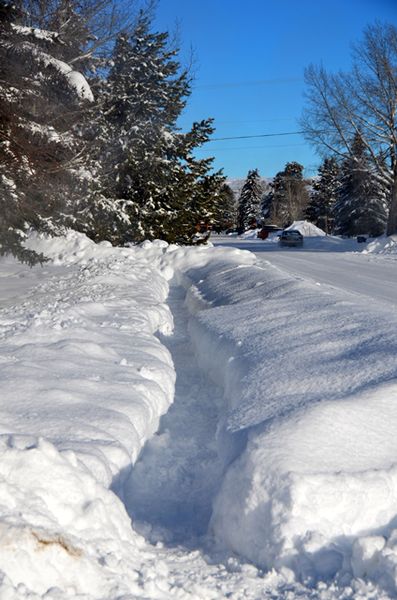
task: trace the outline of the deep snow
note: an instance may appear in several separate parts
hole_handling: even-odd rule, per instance
[[[367,302],[376,301],[377,305],[381,303],[397,308],[396,280],[397,242],[396,237],[374,239],[367,244],[357,243],[356,238],[344,239],[335,236],[313,235],[317,228],[308,228],[305,221],[301,228],[298,223],[297,228],[305,233],[303,248],[279,247],[277,234],[271,234],[270,238],[264,241],[255,237],[233,236],[212,236],[216,246],[246,249],[256,254],[259,264],[264,260],[292,275],[319,285],[324,285],[354,294],[356,301],[367,297]]]
[[[134,598],[391,598],[397,595],[396,551],[397,483],[395,430],[397,423],[396,312],[385,303],[301,278],[297,279],[271,264],[275,243],[265,261],[237,248],[180,248],[159,242],[123,249],[104,244],[97,246],[83,236],[71,232],[62,240],[31,236],[29,246],[47,254],[54,262],[29,270],[9,259],[1,259],[0,364],[1,398],[0,411],[0,543],[1,599],[71,598],[122,600]],[[356,264],[397,267],[391,239],[368,246]],[[312,261],[336,245],[348,268],[347,243],[325,237],[312,239]]]

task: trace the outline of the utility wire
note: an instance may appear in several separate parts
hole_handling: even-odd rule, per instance
[[[286,78],[265,79],[261,80],[243,81],[222,82],[218,83],[207,83],[193,85],[192,88],[195,90],[207,90],[227,88],[234,88],[251,86],[270,85],[275,85],[289,83],[303,82],[302,77],[284,77]]]
[[[204,153],[219,151],[230,151],[241,150],[264,149],[282,148],[301,147],[307,145],[304,143],[298,143],[296,144],[275,144],[255,146],[221,147],[212,147],[211,150],[205,147],[196,148],[195,152],[206,152]]]
[[[213,138],[207,142],[218,141],[230,140],[239,139],[244,139],[259,138],[272,137],[292,135],[304,134],[304,131],[295,131],[293,132],[270,133],[266,134],[246,135],[241,136],[221,137]]]

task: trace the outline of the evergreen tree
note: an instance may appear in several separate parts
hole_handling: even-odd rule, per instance
[[[224,184],[219,193],[218,201],[216,205],[216,212],[214,216],[213,229],[218,232],[221,232],[235,227],[237,214],[236,213],[236,201],[234,192],[228,184]]]
[[[328,233],[333,232],[333,208],[337,198],[339,182],[338,184],[339,167],[335,158],[331,157],[324,160],[318,171],[318,178],[314,180],[310,197],[310,201],[306,209],[306,217],[308,220]]]
[[[237,229],[242,232],[257,225],[260,214],[260,208],[263,190],[258,169],[248,171],[247,177],[243,186],[238,200],[237,219]]]
[[[364,233],[374,236],[384,233],[387,221],[387,210],[386,191],[375,173],[360,135],[357,133],[352,143],[352,155],[342,163],[338,199],[336,203],[334,212],[336,233],[349,236]]]
[[[271,185],[271,190],[265,197],[262,206],[262,212],[265,220],[284,227],[296,220],[304,217],[305,211],[308,201],[307,185],[303,178],[303,166],[296,162],[291,162],[286,164],[285,169],[277,173]]]
[[[276,173],[275,177],[274,177],[269,186],[269,190],[265,193],[262,199],[261,209],[261,213],[264,221],[268,223],[272,223],[277,224],[278,214],[278,202],[281,195],[283,171],[281,171]]]
[[[22,259],[31,259],[32,255],[23,250],[20,243],[21,231],[28,226],[33,226],[37,229],[52,230],[65,222],[65,214],[71,214],[73,205],[83,190],[84,182],[79,170],[82,166],[82,146],[80,138],[73,129],[79,120],[79,114],[93,99],[91,91],[83,75],[59,58],[63,42],[60,32],[29,28],[24,24],[26,15],[8,3],[1,0],[0,9],[0,124],[2,143],[0,147],[1,227],[1,252],[13,251]]]
[[[206,142],[213,131],[212,119],[194,123],[190,131],[182,134],[175,125],[191,91],[188,73],[179,66],[176,49],[171,47],[167,33],[151,33],[149,17],[141,13],[132,32],[119,35],[113,51],[113,61],[109,69],[96,52],[97,43],[92,21],[101,11],[105,21],[108,17],[108,3],[102,0],[15,0],[15,4],[0,0],[0,205],[0,252],[13,251],[27,258],[19,242],[25,228],[29,226],[55,233],[64,225],[83,231],[96,240],[108,239],[114,243],[159,238],[188,244],[203,222],[209,228],[217,217],[224,178],[221,172],[212,173],[212,158],[195,159],[195,149]],[[95,101],[86,77],[97,93]]]
[[[209,175],[212,159],[196,160],[193,151],[208,140],[213,130],[211,119],[196,123],[188,133],[180,133],[177,129],[176,122],[186,103],[190,90],[190,82],[187,71],[182,69],[176,58],[178,50],[169,46],[168,33],[151,33],[148,15],[141,14],[132,35],[119,35],[114,51],[113,64],[104,88],[104,117],[98,136],[100,144],[99,154],[104,170],[102,197],[108,199],[113,208],[110,212],[109,224],[114,229],[106,234],[113,241],[120,242],[159,238],[171,241],[188,241],[194,233],[197,219],[209,218],[211,198],[218,193],[224,179],[221,174]]]

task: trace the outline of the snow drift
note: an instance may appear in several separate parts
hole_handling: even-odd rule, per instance
[[[2,383],[0,442],[0,589],[5,598],[26,599],[75,597],[114,600],[121,598],[215,598],[232,593],[223,584],[226,572],[179,551],[150,547],[132,527],[123,502],[125,482],[146,441],[153,435],[174,397],[175,371],[171,355],[155,334],[172,335],[173,319],[167,299],[170,284],[184,287],[190,316],[188,332],[201,368],[224,392],[217,429],[217,445],[223,468],[210,522],[210,531],[220,552],[232,552],[269,572],[263,580],[254,566],[244,569],[230,559],[228,568],[258,579],[261,587],[242,586],[235,598],[255,598],[265,594],[333,598],[364,597],[394,597],[397,593],[397,441],[397,365],[396,316],[382,304],[369,306],[367,300],[291,277],[267,263],[257,264],[253,253],[229,248],[181,248],[157,242],[130,248],[113,248],[107,243],[96,245],[84,236],[70,232],[62,240],[31,235],[29,246],[53,259],[35,276],[7,270],[7,283],[2,290],[0,318],[0,376]],[[23,301],[16,296],[19,284],[25,295]],[[363,591],[362,577],[368,581],[368,596]]]
[[[0,414],[0,527],[1,537],[0,570],[5,576],[4,588],[11,598],[44,596],[53,587],[96,598],[117,598],[126,593],[142,594],[144,585],[136,585],[144,540],[133,531],[125,508],[114,492],[122,495],[122,485],[145,442],[157,428],[159,419],[173,400],[175,373],[170,355],[154,334],[159,331],[171,333],[173,317],[165,303],[169,286],[156,265],[164,251],[161,241],[147,249],[113,249],[109,243],[98,246],[82,235],[70,231],[64,240],[31,235],[28,246],[51,257],[58,267],[45,266],[35,287],[25,288],[25,300],[9,297],[0,314],[0,375],[2,391]]]
[[[218,432],[219,449],[228,467],[214,506],[211,528],[218,542],[266,569],[288,567],[305,583],[327,580],[349,581],[353,577],[371,577],[387,589],[396,591],[397,574],[391,557],[397,534],[395,527],[397,498],[396,459],[397,344],[394,333],[397,320],[390,312],[344,293],[300,281],[284,274],[270,265],[232,264],[214,249],[208,265],[188,271],[191,287],[187,297],[192,309],[190,329],[200,364],[225,391],[225,413]]]
[[[290,230],[297,230],[305,237],[319,237],[327,235],[323,230],[314,225],[314,224],[304,220],[299,221],[294,221],[290,226],[285,229]]]
[[[397,255],[397,235],[393,235],[391,236],[378,238],[368,244],[366,248],[363,251],[363,253],[368,254]]]

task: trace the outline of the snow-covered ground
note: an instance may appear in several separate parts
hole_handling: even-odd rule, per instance
[[[242,236],[213,236],[212,241],[218,246],[245,249],[256,254],[258,261],[267,261],[294,276],[322,285],[330,286],[354,294],[358,299],[368,297],[379,303],[385,303],[397,307],[396,280],[397,242],[386,238],[368,242],[368,244],[357,243],[356,238],[344,239],[326,235],[312,225],[303,222],[302,226],[290,226],[301,230],[304,236],[304,246],[299,248],[279,247],[277,234],[271,234],[267,240],[257,239],[256,231],[247,233]]]
[[[126,599],[137,598],[257,599],[262,598],[393,598],[397,596],[397,344],[396,334],[397,258],[393,241],[371,244],[361,254],[362,245],[325,236],[306,239],[303,249],[282,250],[272,241],[213,238],[223,247],[180,248],[157,242],[131,248],[113,248],[107,244],[97,245],[72,232],[62,239],[31,238],[29,244],[53,260],[30,270],[9,258],[0,260],[0,379],[1,391],[0,416],[0,599]],[[323,275],[337,264],[332,280]]]

